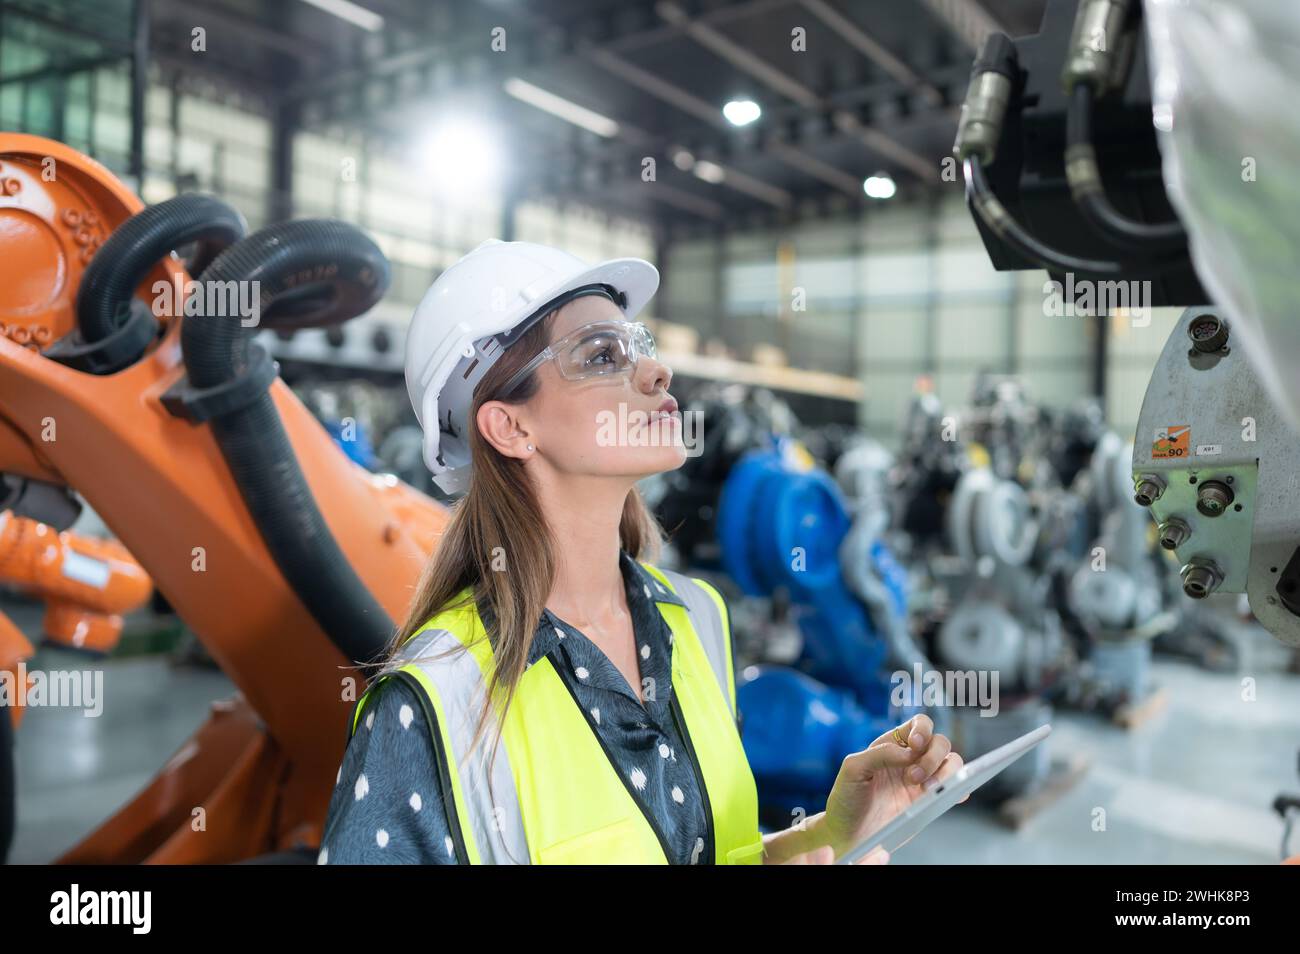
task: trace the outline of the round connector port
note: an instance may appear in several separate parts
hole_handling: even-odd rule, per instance
[[[1183,568],[1181,572],[1184,593],[1194,599],[1203,599],[1216,590],[1224,578],[1214,563],[1207,561],[1194,561]]]
[[[1197,510],[1206,517],[1217,517],[1224,513],[1233,502],[1234,496],[1232,488],[1225,483],[1215,480],[1203,481],[1198,487],[1197,494]]]
[[[1159,543],[1163,549],[1172,551],[1183,545],[1191,534],[1190,528],[1182,519],[1172,518],[1158,527]]]
[[[1138,479],[1135,491],[1134,499],[1137,504],[1143,507],[1150,507],[1163,493],[1166,487],[1164,480],[1157,475],[1151,474],[1143,474]]]
[[[1224,320],[1213,314],[1203,314],[1191,319],[1187,331],[1194,349],[1203,353],[1213,353],[1219,351],[1226,345],[1228,338],[1228,326]]]

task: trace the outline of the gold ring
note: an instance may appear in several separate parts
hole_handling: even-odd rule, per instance
[[[908,747],[908,743],[900,734],[900,727],[895,727],[893,730],[893,736],[896,743],[902,747]]]

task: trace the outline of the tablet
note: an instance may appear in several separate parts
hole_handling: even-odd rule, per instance
[[[1041,742],[1050,734],[1051,724],[1046,724],[977,758],[921,796],[895,818],[836,860],[835,864],[852,864],[882,846],[891,854],[930,823],[975,790],[990,780]]]

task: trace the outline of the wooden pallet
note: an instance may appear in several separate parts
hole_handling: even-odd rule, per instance
[[[997,817],[1007,827],[1018,830],[1073,788],[1084,776],[1091,764],[1091,758],[1078,752],[1065,756],[1052,758],[1046,780],[1032,792],[1009,798],[1000,803],[997,809]]]
[[[1136,729],[1167,708],[1169,698],[1167,689],[1161,687],[1152,691],[1146,698],[1133,703],[1126,703],[1116,708],[1112,715],[1113,723],[1126,729]]]

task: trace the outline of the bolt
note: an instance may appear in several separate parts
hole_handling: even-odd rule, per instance
[[[1158,474],[1143,474],[1139,476],[1134,499],[1137,504],[1144,507],[1150,507],[1164,492],[1166,485],[1164,480]]]
[[[1212,314],[1203,314],[1192,319],[1188,326],[1187,331],[1194,349],[1203,353],[1212,353],[1221,350],[1228,340],[1228,328],[1226,322]]]
[[[1234,500],[1234,494],[1231,488],[1225,483],[1215,480],[1200,483],[1197,493],[1197,508],[1200,513],[1208,517],[1216,517],[1224,513]]]
[[[1159,541],[1162,548],[1172,551],[1183,545],[1192,533],[1186,522],[1178,518],[1171,518],[1158,526]]]
[[[1214,592],[1222,582],[1223,577],[1216,564],[1207,560],[1195,559],[1181,569],[1181,575],[1184,593],[1194,599],[1202,599]]]

